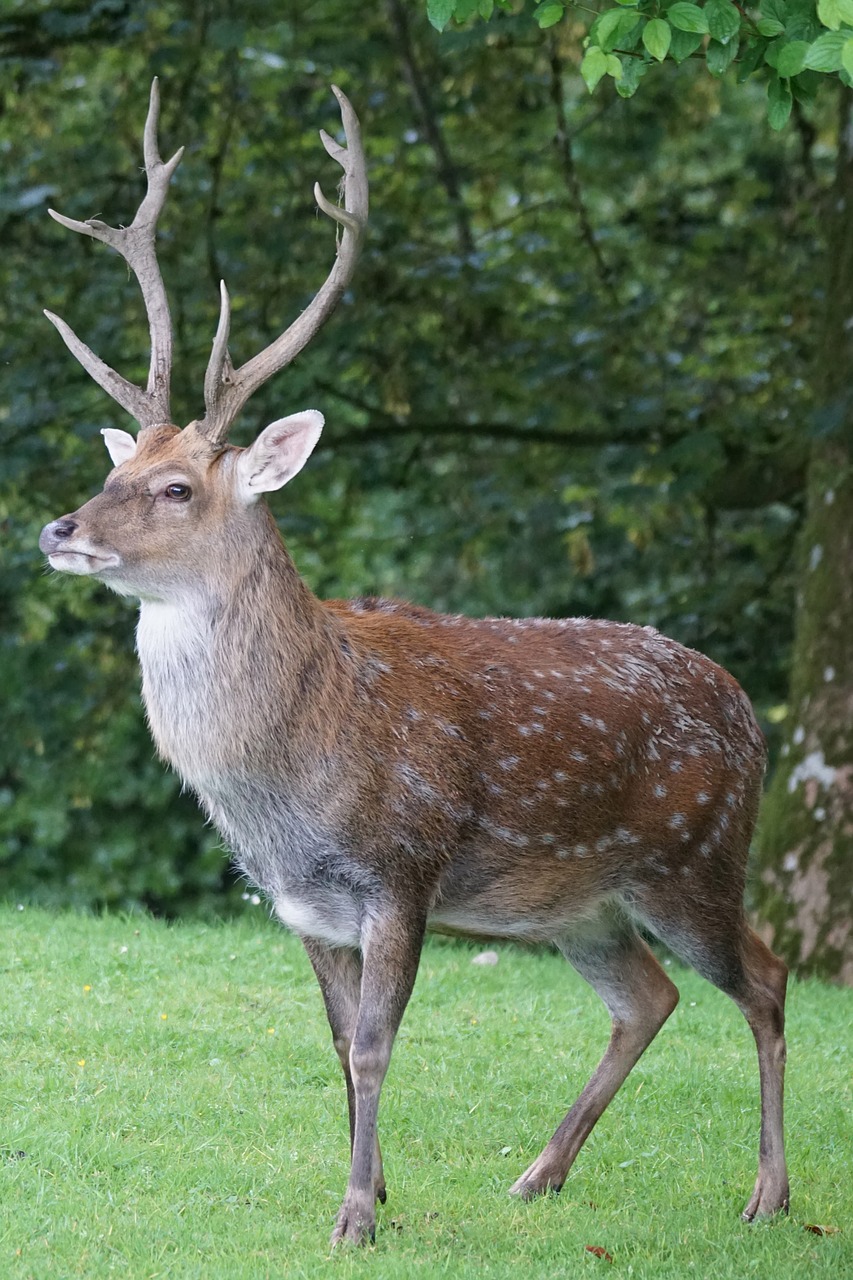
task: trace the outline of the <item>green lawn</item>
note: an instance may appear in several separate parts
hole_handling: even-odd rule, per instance
[[[793,985],[789,1003],[788,1135],[792,1217],[749,1227],[738,1220],[756,1173],[758,1116],[757,1068],[750,1031],[729,1001],[697,977],[672,965],[682,1002],[588,1141],[561,1195],[526,1205],[507,1198],[506,1189],[541,1147],[604,1050],[608,1019],[596,998],[558,956],[503,948],[496,968],[471,966],[472,947],[430,941],[384,1091],[381,1120],[390,1199],[380,1213],[375,1249],[329,1253],[327,1241],[346,1180],[347,1140],[343,1086],[315,982],[300,945],[263,915],[227,926],[59,914],[3,907],[3,1062],[0,1116],[0,1276],[13,1278],[196,1277],[211,1280],[263,1277],[592,1276],[792,1277],[853,1275],[851,1069],[853,993],[812,982]],[[822,1237],[804,1229],[807,1223],[840,1228]],[[606,1249],[613,1264],[585,1247]]]

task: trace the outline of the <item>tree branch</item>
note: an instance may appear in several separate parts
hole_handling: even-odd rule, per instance
[[[555,144],[572,206],[577,217],[582,240],[588,247],[602,285],[614,304],[619,305],[619,299],[613,283],[612,271],[604,258],[594,232],[584,200],[572,149],[572,137],[568,125],[563,87],[563,64],[552,32],[548,41],[550,72],[550,95],[555,111],[556,121]]]
[[[411,90],[427,139],[436,159],[438,176],[445,190],[454,214],[460,251],[465,257],[474,253],[475,245],[468,213],[459,185],[458,174],[449,152],[440,124],[429,95],[426,80],[418,63],[409,28],[408,14],[402,0],[387,0],[387,8],[405,78]]]

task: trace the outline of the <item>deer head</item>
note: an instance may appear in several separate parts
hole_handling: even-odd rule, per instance
[[[131,225],[115,229],[98,220],[76,221],[50,210],[51,216],[62,225],[110,245],[123,256],[139,282],[147,312],[151,346],[151,362],[146,389],[134,385],[104,363],[59,316],[45,312],[83,368],[140,424],[138,436],[109,427],[102,432],[114,466],[101,493],[74,513],[49,523],[39,541],[54,569],[98,578],[120,593],[167,599],[205,576],[211,560],[208,536],[215,534],[222,552],[250,544],[253,527],[268,527],[269,517],[258,496],[283,486],[301,469],[317,442],[324,422],[320,412],[309,410],[272,422],[247,450],[226,445],[230,428],[252,393],[297,356],[332,313],[352,278],[366,227],[368,208],[367,173],[358,120],[345,94],[333,86],[341,111],[347,145],[341,146],[324,131],[319,135],[327,152],[343,168],[343,208],[329,202],[317,183],[313,191],[318,205],[340,228],[336,257],[328,277],[306,310],[263,350],[235,370],[229,353],[230,301],[224,282],[220,283],[220,316],[204,381],[205,416],[180,429],[171,422],[170,397],[172,334],[168,302],[156,255],[156,225],[183,148],[164,164],[158,146],[159,90],[154,79],[142,143],[148,188]]]

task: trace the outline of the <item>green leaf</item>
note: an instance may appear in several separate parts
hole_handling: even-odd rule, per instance
[[[427,17],[432,26],[440,32],[444,30],[453,15],[455,8],[455,0],[427,0]]]
[[[667,12],[667,19],[670,25],[685,32],[707,34],[709,30],[708,20],[703,10],[696,5],[688,2],[688,0],[678,0],[678,2],[672,5]]]
[[[799,101],[805,104],[810,104],[816,96],[821,85],[825,83],[823,75],[815,71],[807,69],[790,82],[792,93],[795,101]]]
[[[782,129],[787,122],[792,108],[792,95],[790,87],[786,81],[774,76],[768,84],[768,118],[771,128],[778,131]]]
[[[642,34],[642,42],[652,57],[661,62],[666,58],[672,39],[672,30],[668,23],[661,19],[652,19],[645,27]]]
[[[676,29],[673,33],[669,52],[674,61],[679,65],[693,53],[702,44],[702,34],[683,31]]]
[[[607,56],[599,46],[590,46],[585,54],[580,67],[580,72],[591,94],[599,82],[607,72]]]
[[[853,76],[853,38],[848,38],[843,47],[841,55],[843,69],[851,76]]]
[[[832,30],[838,30],[842,24],[853,27],[853,0],[818,0],[817,11],[821,23]]]
[[[564,6],[559,3],[546,3],[536,10],[535,17],[537,23],[541,29],[547,29],[559,22],[562,18],[564,14]]]
[[[478,7],[479,16],[486,21],[489,21],[493,14],[494,8],[494,0],[479,0]]]
[[[607,10],[596,19],[590,31],[591,42],[597,44],[606,52],[610,52],[622,43],[635,28],[640,26],[641,20],[636,12],[617,8]]]
[[[775,70],[784,43],[778,39],[770,42],[767,46],[764,57],[764,61]]]
[[[776,68],[780,77],[789,78],[798,74],[805,68],[805,57],[809,49],[807,41],[797,40],[785,44],[780,50],[776,64]]]
[[[783,23],[773,18],[761,18],[756,25],[761,35],[768,37],[773,37],[783,33],[785,29]]]
[[[611,36],[622,21],[627,17],[633,22],[635,15],[627,15],[621,10],[616,8],[605,11],[598,17],[591,30],[591,38],[604,48],[607,40]]]
[[[619,50],[633,50],[638,45],[646,23],[646,18],[632,11],[622,12],[627,21],[617,30],[614,47],[618,46]]]
[[[642,78],[647,72],[649,64],[643,58],[622,58],[622,79],[615,82],[617,93],[624,98],[631,98],[636,91]]]
[[[741,16],[731,0],[708,0],[704,10],[711,36],[722,44],[726,44],[740,32]]]
[[[804,61],[805,67],[820,72],[831,72],[838,71],[842,65],[842,50],[847,40],[847,36],[841,32],[827,31],[816,39],[808,49]]]
[[[608,54],[606,58],[606,73],[616,81],[621,80],[623,72],[621,60],[614,54]]]
[[[706,51],[706,61],[709,72],[716,77],[721,77],[729,68],[737,55],[739,44],[739,40],[730,40],[725,45],[713,39],[709,44]]]
[[[768,43],[767,38],[749,38],[741,47],[740,56],[736,72],[737,83],[742,83],[764,63]]]

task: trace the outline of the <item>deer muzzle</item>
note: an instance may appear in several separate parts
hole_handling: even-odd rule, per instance
[[[92,575],[119,564],[121,558],[114,552],[97,548],[84,536],[80,535],[78,522],[72,516],[66,515],[47,524],[40,533],[39,546],[53,569],[79,575]]]

